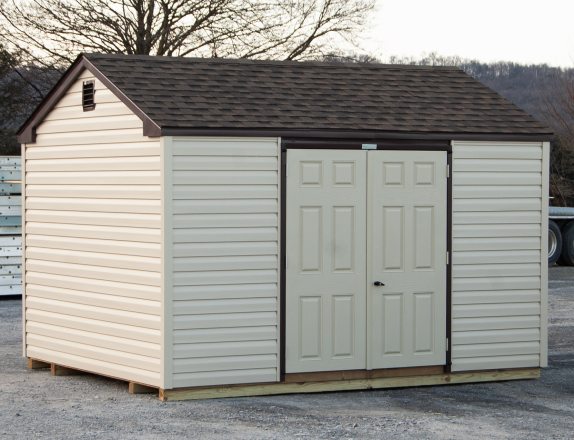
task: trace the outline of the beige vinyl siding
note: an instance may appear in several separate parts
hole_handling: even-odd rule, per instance
[[[162,320],[161,275],[162,260],[161,239],[161,198],[160,139],[143,137],[143,123],[119,99],[88,72],[84,72],[37,128],[37,142],[26,145],[25,157],[26,233],[25,241],[26,297],[26,356],[161,387]],[[82,80],[95,79],[95,110],[84,112],[81,105]]]
[[[279,188],[278,139],[224,138],[209,139],[173,137],[170,146],[173,156],[172,176],[172,211],[173,323],[173,388],[181,387],[277,381],[278,377],[278,264]]]
[[[543,315],[545,286],[543,281],[547,270],[545,246],[547,219],[542,206],[547,203],[547,186],[543,186],[543,169],[549,165],[543,159],[543,143],[509,142],[453,142],[453,170],[452,343],[452,370],[457,371],[544,366],[545,346],[545,329],[541,319]]]

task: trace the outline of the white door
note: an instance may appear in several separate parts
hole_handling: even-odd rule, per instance
[[[292,150],[287,153],[287,178],[286,309],[286,373],[359,369],[366,369],[366,157],[366,151],[320,150]]]
[[[447,161],[446,152],[317,150],[289,150],[287,155],[286,308],[286,373],[444,365],[446,361],[446,319]]]
[[[441,365],[446,363],[446,324],[447,206],[447,152],[399,151],[370,151],[368,158],[368,267],[369,325],[368,364],[370,369]],[[376,286],[375,281],[384,284]]]

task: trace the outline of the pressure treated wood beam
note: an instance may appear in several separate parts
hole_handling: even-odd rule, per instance
[[[155,388],[147,386],[137,383],[133,382],[129,382],[129,393],[132,394],[138,394],[157,393],[159,388]]]
[[[85,371],[70,368],[55,364],[51,363],[51,374],[55,376],[66,376],[83,375],[87,373]]]
[[[540,377],[540,368],[522,368],[516,369],[482,371],[400,377],[391,377],[299,383],[272,383],[206,387],[186,388],[167,390],[160,390],[159,396],[160,400],[167,401],[205,399],[283,394],[376,389],[471,383],[523,379],[532,379]]]
[[[28,361],[28,369],[40,369],[51,368],[51,364],[31,358],[29,358]]]

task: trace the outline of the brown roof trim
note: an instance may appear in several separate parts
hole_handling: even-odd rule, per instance
[[[454,140],[465,141],[514,141],[547,142],[552,140],[552,134],[523,134],[501,133],[497,134],[471,133],[443,133],[431,132],[427,133],[415,132],[357,131],[343,131],[331,130],[313,131],[290,130],[244,129],[202,129],[168,128],[161,128],[160,136],[226,136],[249,137],[267,137],[300,138],[348,139],[397,139],[450,141]]]
[[[77,79],[84,69],[89,71],[111,91],[133,112],[143,121],[143,131],[145,136],[160,136],[160,127],[156,124],[138,107],[106,77],[87,59],[83,55],[79,55],[78,57],[58,82],[52,89],[49,94],[22,126],[18,132],[18,142],[23,144],[34,143],[36,139],[35,129],[63,96]]]
[[[402,139],[385,139],[377,138],[365,140],[366,139],[313,139],[293,138],[281,137],[281,145],[283,149],[361,149],[364,143],[375,144],[379,150],[407,150],[450,151],[453,149],[449,140],[424,140]]]
[[[137,116],[143,121],[143,136],[156,137],[160,136],[160,127],[132,101],[114,84],[104,75],[89,61],[84,57],[86,64],[86,68],[111,91]]]

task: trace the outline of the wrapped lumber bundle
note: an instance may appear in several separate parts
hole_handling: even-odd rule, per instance
[[[22,294],[22,221],[21,168],[21,156],[0,156],[0,296]]]

